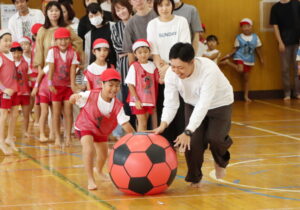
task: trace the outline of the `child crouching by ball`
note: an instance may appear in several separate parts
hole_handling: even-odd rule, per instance
[[[82,146],[83,159],[84,165],[88,178],[88,189],[93,191],[97,189],[93,172],[93,167],[94,157],[93,152],[96,151],[96,167],[97,171],[102,178],[106,178],[106,176],[103,172],[103,167],[108,155],[108,144],[107,146],[108,137],[118,124],[122,126],[126,133],[135,132],[129,121],[129,117],[125,115],[123,105],[116,97],[116,96],[120,89],[120,85],[121,75],[115,70],[110,68],[101,73],[102,89],[100,90],[93,90],[75,94],[70,97],[70,102],[74,104],[76,103],[81,109],[80,113],[77,118],[75,124],[75,133],[79,136]]]

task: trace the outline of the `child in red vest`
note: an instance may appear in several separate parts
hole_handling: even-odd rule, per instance
[[[33,89],[35,85],[37,79],[38,73],[38,68],[36,68],[33,66],[33,62],[35,54],[35,50],[36,42],[35,42],[37,34],[39,30],[43,25],[39,23],[37,23],[33,25],[31,29],[32,37],[31,54],[30,58],[31,57],[30,63],[29,74],[30,85],[31,89]],[[34,124],[35,126],[39,126],[40,112],[40,103],[39,96],[35,94],[36,95],[32,94],[30,108],[31,111],[33,106],[34,110]]]
[[[88,66],[86,71],[84,73],[85,76],[84,81],[87,82],[87,90],[100,89],[101,87],[101,82],[100,75],[108,68],[114,68],[114,66],[109,64],[108,62],[109,52],[110,47],[108,41],[104,39],[100,38],[99,38],[94,41],[93,46],[93,54],[95,55],[96,59],[93,63]]]
[[[65,28],[59,28],[54,32],[54,37],[56,45],[49,50],[47,55],[46,62],[49,66],[48,82],[48,86],[51,92],[52,105],[53,111],[53,121],[55,136],[55,145],[60,146],[61,144],[60,121],[61,114],[63,106],[64,119],[66,120],[66,124],[65,130],[66,140],[65,145],[69,147],[71,140],[71,132],[73,120],[72,113],[72,105],[69,101],[70,96],[74,93],[71,88],[71,74],[72,76],[72,81],[75,82],[76,66],[78,64],[77,56],[75,51],[71,45],[71,34],[69,30]]]
[[[12,128],[13,124],[9,122],[8,130],[8,134],[5,140],[5,130],[6,124],[9,118],[9,115],[16,116],[18,109],[18,104],[17,89],[18,91],[17,77],[15,64],[13,60],[12,54],[10,52],[12,41],[11,33],[7,30],[0,30],[0,150],[6,155],[12,154],[12,149],[17,151],[14,141],[14,128]]]
[[[107,176],[103,172],[103,167],[107,158],[108,152],[108,144],[107,146],[108,137],[118,124],[122,126],[126,133],[135,132],[129,122],[129,117],[125,115],[123,105],[116,97],[116,96],[120,89],[120,84],[121,76],[115,69],[107,69],[101,74],[102,90],[93,90],[84,92],[77,94],[73,94],[70,99],[70,103],[75,103],[79,106],[82,107],[79,115],[75,123],[76,133],[80,138],[83,149],[82,149],[84,165],[88,176],[88,190],[96,190],[97,188],[93,174],[94,150],[96,151],[96,167],[99,174],[103,179]]]
[[[17,71],[18,90],[17,95],[18,93],[19,104],[22,108],[23,115],[24,134],[25,137],[29,137],[29,125],[30,105],[30,92],[29,79],[28,72],[29,66],[26,60],[24,59],[23,54],[23,50],[19,42],[13,42],[10,51],[12,52],[13,58],[14,59]],[[12,120],[17,118],[17,116],[12,116]],[[14,123],[15,125],[15,122],[11,122]]]
[[[153,62],[149,61],[150,51],[150,46],[146,39],[139,39],[134,43],[132,48],[135,55],[138,61],[134,62],[130,67],[126,78],[125,83],[128,84],[130,94],[129,95],[129,104],[131,108],[132,113],[136,115],[138,120],[138,126],[137,130],[142,131],[147,130],[147,122],[150,114],[152,117],[152,121],[153,127],[157,127],[157,120],[155,107],[156,105],[157,93],[159,78],[159,74],[157,69]]]

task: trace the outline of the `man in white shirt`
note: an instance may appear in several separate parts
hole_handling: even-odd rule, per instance
[[[177,43],[171,49],[169,55],[171,66],[167,71],[165,78],[164,107],[160,126],[154,130],[157,134],[163,132],[173,120],[179,106],[179,93],[185,102],[185,121],[187,125],[184,132],[175,139],[175,147],[179,146],[179,152],[185,152],[188,170],[185,180],[191,183],[191,187],[200,187],[200,182],[202,178],[202,174],[201,169],[204,157],[204,151],[210,143],[210,149],[214,158],[217,178],[223,178],[225,175],[225,168],[229,162],[230,156],[228,150],[232,143],[232,141],[228,134],[231,126],[231,117],[233,98],[233,89],[229,82],[214,62],[207,58],[198,57],[194,58],[195,54],[192,45],[187,43]]]
[[[45,20],[44,16],[41,10],[34,9],[30,9],[28,6],[28,1],[30,0],[12,0],[12,2],[15,6],[17,11],[18,12],[11,16],[8,22],[8,28],[11,32],[13,41],[17,41],[21,38],[25,36],[31,37],[32,36],[31,32],[31,28],[34,24],[39,23],[44,24],[44,20]]]

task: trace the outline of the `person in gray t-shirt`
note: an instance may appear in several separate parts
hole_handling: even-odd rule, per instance
[[[173,12],[173,14],[185,17],[187,20],[188,21],[191,33],[192,40],[192,44],[195,51],[196,52],[198,51],[199,39],[199,34],[202,30],[203,31],[201,24],[201,20],[198,12],[196,7],[195,6],[183,3],[181,0],[174,0],[175,4],[175,9]]]
[[[147,0],[144,0],[144,3],[142,4],[136,1],[132,0],[131,3],[133,7],[136,11],[136,13],[128,22],[125,27],[124,32],[123,51],[124,53],[128,53],[128,63],[131,64],[134,60],[135,59],[134,55],[132,51],[132,44],[138,39],[147,39],[147,28],[148,22],[158,16],[157,15],[151,8],[150,9],[147,3]]]

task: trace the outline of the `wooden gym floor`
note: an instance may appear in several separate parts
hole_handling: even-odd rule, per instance
[[[38,142],[34,139],[22,139],[21,119],[17,127],[17,142],[20,152],[12,156],[5,156],[0,152],[0,209],[7,209],[107,209],[132,209],[136,210],[143,209],[225,209],[300,209],[300,101],[295,100],[285,103],[281,100],[258,100],[248,104],[243,102],[235,102],[234,107],[231,135],[235,141],[230,151],[232,155],[231,163],[227,169],[227,176],[222,180],[215,180],[214,175],[213,161],[209,151],[206,151],[204,169],[204,186],[200,189],[191,188],[184,181],[186,169],[184,158],[179,156],[179,166],[177,176],[173,183],[166,193],[154,196],[127,196],[116,190],[110,181],[105,182],[97,180],[99,190],[90,193],[86,189],[86,179],[81,160],[81,148],[77,140],[71,148],[60,149]],[[33,135],[38,136],[37,128],[32,128]]]

